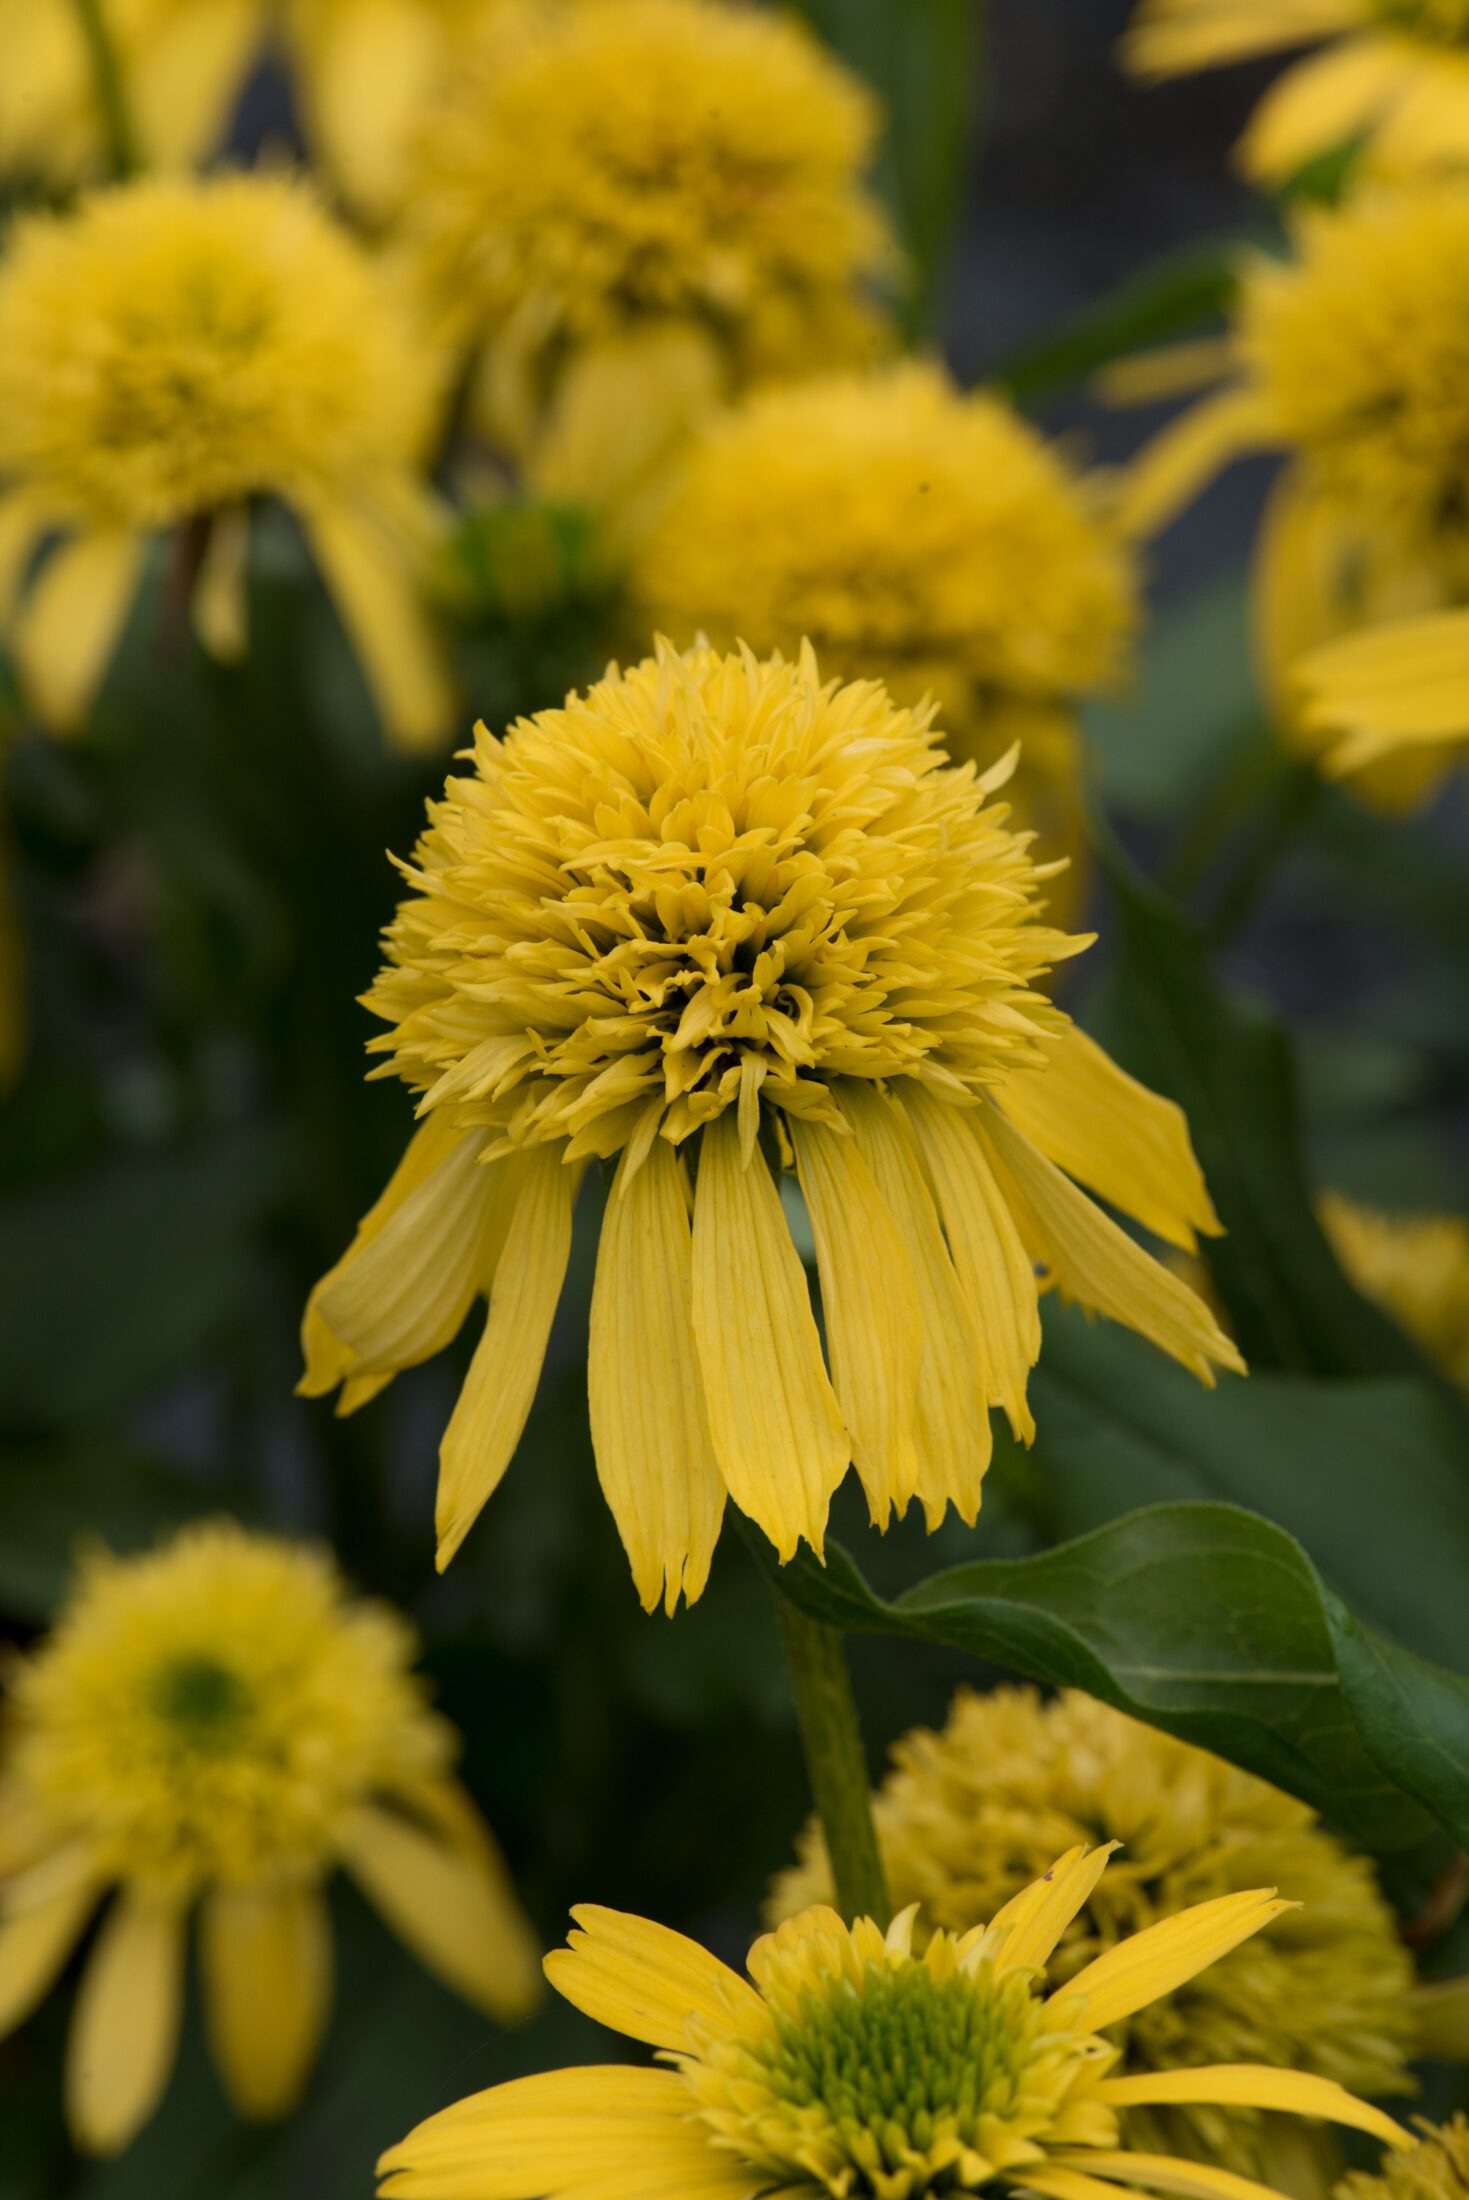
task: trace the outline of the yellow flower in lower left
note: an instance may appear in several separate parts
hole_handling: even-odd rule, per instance
[[[459,1993],[502,2022],[524,2017],[538,1998],[537,1950],[493,1841],[450,1769],[455,1739],[412,1672],[413,1634],[387,1606],[351,1599],[328,1556],[222,1522],[193,1528],[142,1558],[93,1557],[52,1636],[13,1673],[0,1784],[0,2035],[17,2025],[49,1990],[103,1899],[110,1898],[83,1974],[70,2036],[66,2103],[77,2142],[93,2152],[120,2152],[152,2113],[166,2087],[180,2028],[187,1923],[197,1909],[206,2014],[214,2058],[236,2109],[262,2119],[287,2113],[303,2088],[330,2008],[331,1940],[323,1883],[341,1865],[415,1954]]]

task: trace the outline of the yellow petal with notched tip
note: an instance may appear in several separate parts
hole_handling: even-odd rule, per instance
[[[1273,1890],[1248,1890],[1198,1904],[1139,1932],[1097,1957],[1050,1999],[1049,2008],[1057,2016],[1082,2017],[1091,2031],[1101,2031],[1171,1992],[1297,1904],[1276,1897]]]
[[[546,1957],[545,1972],[554,1988],[583,2013],[629,2037],[666,2050],[687,2048],[691,2019],[717,2037],[728,2029],[732,2016],[756,2012],[763,2005],[748,1983],[691,1939],[636,1916],[592,1906],[579,1906],[571,1912],[578,1929],[570,1935],[569,1946]]]
[[[1121,1842],[1110,1842],[1089,1851],[1081,1847],[1068,1852],[1046,1874],[1006,1905],[992,1922],[990,1932],[1003,1925],[1009,1929],[993,1963],[997,1976],[1015,1968],[1044,1966],[1069,1925],[1086,1904]]]

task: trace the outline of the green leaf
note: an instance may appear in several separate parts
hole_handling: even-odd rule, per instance
[[[1423,1837],[1428,1811],[1461,1843],[1469,1839],[1469,1682],[1407,1653],[1357,1620],[1326,1586],[1300,1545],[1282,1529],[1240,1508],[1189,1502],[1151,1507],[1035,1557],[977,1561],[929,1578],[890,1603],[875,1596],[846,1553],[829,1543],[825,1568],[806,1552],[777,1573],[779,1587],[813,1615],[839,1627],[947,1644],[1046,1684],[1077,1687],[1129,1714],[1216,1753],[1295,1794],[1368,1848],[1387,1853]]]
[[[1210,241],[1169,256],[1124,281],[1062,325],[1060,329],[1001,363],[997,377],[1019,402],[1030,403],[1084,379],[1108,363],[1136,351],[1205,331],[1227,312],[1235,296],[1241,239]]]
[[[1316,1217],[1302,1158],[1293,1065],[1286,1035],[1268,1010],[1219,987],[1192,927],[1137,874],[1116,847],[1104,843],[1098,851],[1112,894],[1107,976],[1089,1001],[1089,1020],[1123,1067],[1182,1106],[1225,1233],[1202,1247],[1241,1348],[1252,1368],[1335,1375],[1408,1374],[1433,1377],[1409,1340],[1343,1276]]]

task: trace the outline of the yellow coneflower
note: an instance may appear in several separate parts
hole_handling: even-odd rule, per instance
[[[723,0],[620,0],[616,7],[568,0],[506,0],[423,119],[404,232],[427,290],[465,347],[487,346],[479,411],[496,437],[522,460],[546,441],[579,443],[586,412],[635,440],[671,406],[688,408],[764,374],[801,372],[870,353],[881,329],[867,287],[893,269],[894,249],[884,217],[863,182],[879,124],[873,97],[792,18]],[[630,427],[604,399],[601,374],[617,375],[629,344],[638,352],[638,368],[623,394],[637,406]]]
[[[1469,0],[1141,0],[1124,42],[1124,56],[1134,73],[1154,81],[1225,63],[1327,41],[1324,50],[1294,64],[1258,105],[1237,151],[1241,165],[1254,182],[1282,185],[1313,161],[1364,139],[1371,168],[1405,176],[1442,166],[1469,166]]]
[[[1389,720],[1378,720],[1370,745],[1340,740],[1329,709],[1298,707],[1298,670],[1322,644],[1397,618],[1463,604],[1469,596],[1469,296],[1458,274],[1469,251],[1469,184],[1441,182],[1303,212],[1294,223],[1295,256],[1284,264],[1256,255],[1245,264],[1235,326],[1223,342],[1130,363],[1112,381],[1119,395],[1144,395],[1198,370],[1223,372],[1229,379],[1164,431],[1136,462],[1123,501],[1123,523],[1142,533],[1163,525],[1222,466],[1249,449],[1281,450],[1289,460],[1272,498],[1256,560],[1256,630],[1263,671],[1287,739],[1332,771],[1351,771],[1353,787],[1387,807],[1413,807],[1437,787],[1450,761],[1444,747],[1411,732],[1399,742]]]
[[[937,368],[910,363],[866,376],[821,377],[756,396],[704,434],[634,569],[634,586],[651,623],[685,643],[698,636],[792,653],[808,635],[829,673],[882,680],[896,701],[913,704],[932,693],[953,754],[988,765],[1020,739],[1022,760],[1011,789],[1020,821],[1038,828],[1041,851],[1079,857],[1083,844],[1076,704],[1123,674],[1137,617],[1132,561],[1082,479],[998,396],[960,394]]]
[[[171,1545],[137,1559],[93,1558],[50,1637],[11,1676],[0,1780],[0,2033],[20,2022],[49,1989],[100,1903],[112,1896],[85,1966],[71,2032],[67,2078],[68,2115],[80,2145],[100,2153],[122,2150],[152,2113],[166,2086],[179,2032],[188,1918],[197,1909],[207,2022],[215,2060],[237,2109],[254,2118],[286,2114],[304,2086],[330,2004],[331,1942],[323,1882],[343,1866],[419,1958],[477,2006],[505,2022],[526,2015],[537,1999],[536,1949],[492,1839],[450,1769],[455,1740],[411,1672],[412,1631],[384,1605],[351,1601],[326,1556],[224,1523],[185,1530]]]
[[[1051,1961],[1051,1976],[1064,1982],[1099,1955],[1182,1908],[1238,1895],[1262,1878],[1290,1888],[1301,1902],[1269,1937],[1235,1949],[1177,1994],[1133,2014],[1116,2037],[1131,2069],[1161,2072],[1208,2060],[1245,2061],[1316,2075],[1372,2097],[1409,2092],[1408,2059],[1413,2050],[1412,1968],[1368,1861],[1345,1851],[1304,1805],[1208,1753],[1145,1727],[1077,1692],[1045,1701],[1031,1688],[959,1693],[941,1732],[916,1730],[895,1745],[892,1771],[873,1800],[886,1881],[896,1904],[917,1904],[920,1931],[966,1932],[1015,1897],[1062,1844],[1098,1837],[1122,1844],[1117,1858],[1078,1908]],[[1228,2118],[1214,2107],[1153,2104],[1127,2111],[1123,2125],[1130,2145],[1205,2159],[1254,2178],[1279,2176],[1278,2147],[1292,2145],[1324,2191],[1340,2166],[1332,2150],[1267,2117]],[[821,1831],[813,1825],[802,1838],[801,1860],[772,1891],[773,1921],[830,1896],[829,1874]]]
[[[1343,2179],[1337,2188],[1336,2200],[1462,2200],[1469,2187],[1469,2123],[1461,2112],[1439,2126],[1419,2120],[1420,2144],[1387,2160],[1379,2174],[1356,2172]]]
[[[389,282],[298,181],[253,175],[209,182],[151,181],[93,195],[74,214],[29,216],[16,224],[0,274],[0,631],[8,630],[25,692],[38,717],[64,731],[84,719],[131,607],[150,542],[163,531],[210,527],[192,603],[203,640],[221,655],[244,647],[245,528],[252,499],[279,497],[298,518],[372,682],[390,734],[409,746],[435,741],[446,731],[451,703],[417,593],[417,572],[438,535],[438,514],[417,467],[438,390],[435,369]]]
[[[149,166],[189,167],[216,149],[224,137],[242,81],[261,44],[273,0],[97,0],[98,15],[118,66],[121,96],[139,157]],[[75,0],[0,0],[0,171],[64,185],[99,173],[106,165],[107,134],[83,7]]]
[[[1040,1349],[1037,1278],[1139,1330],[1200,1375],[1240,1361],[1202,1303],[1088,1200],[1075,1178],[1178,1245],[1217,1227],[1180,1111],[1129,1080],[1037,988],[1044,972],[1088,944],[1044,924],[1040,872],[995,797],[1008,770],[949,766],[922,710],[899,709],[877,683],[823,684],[809,648],[796,663],[661,646],[659,656],[495,737],[480,728],[470,775],[452,778],[417,849],[369,1006],[390,1028],[371,1045],[419,1097],[419,1132],[345,1257],[313,1292],[304,1329],[309,1394],[342,1387],[347,1410],[450,1341],[482,1293],[490,1314],[440,1452],[439,1563],[448,1562],[508,1464],[529,1411],[567,1260],[575,1189],[589,1159],[617,1163],[603,1224],[591,1318],[590,1407],[599,1471],[646,1605],[703,1590],[727,1492],[788,1560],[803,1537],[820,1551],[830,1496],[854,1459],[876,1521],[918,1497],[933,1524],[951,1503],[972,1520],[989,1456],[991,1404],[1028,1437],[1027,1374]],[[830,1375],[778,1186],[793,1172],[815,1228]]]
[[[1342,1265],[1364,1295],[1377,1302],[1460,1388],[1469,1393],[1469,1223],[1459,1216],[1430,1213],[1388,1214],[1368,1208],[1331,1192],[1318,1203],[1320,1218]]]
[[[700,2199],[915,2200],[1000,2186],[1047,2200],[1101,2200],[1137,2188],[1186,2200],[1243,2200],[1260,2192],[1219,2167],[1124,2145],[1119,2118],[1142,2105],[1192,2103],[1329,2118],[1402,2148],[1412,2143],[1391,2120],[1323,2077],[1243,2063],[1114,2075],[1118,2052],[1102,2035],[1188,1982],[1293,1906],[1266,1890],[1245,1891],[1183,1911],[1121,1941],[1048,1994],[1043,1979],[1052,1952],[1093,1893],[1112,1851],[1074,1846],[990,1921],[958,1936],[941,1930],[915,1955],[911,1907],[884,1934],[865,1918],[849,1928],[829,1909],[813,1906],[753,1946],[746,1980],[684,1937],[637,1918],[588,1907],[572,1913],[580,1929],[545,1966],[556,1990],[598,2022],[654,2047],[667,2067],[568,2069],[496,2087],[430,2118],[378,2165],[390,2200],[576,2200],[576,2196],[668,2194]]]

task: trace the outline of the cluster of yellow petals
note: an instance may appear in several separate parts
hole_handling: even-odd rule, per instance
[[[645,1603],[702,1591],[727,1492],[788,1559],[803,1538],[820,1551],[831,1495],[854,1460],[876,1521],[918,1499],[934,1525],[950,1503],[972,1520],[990,1453],[990,1406],[1028,1438],[1027,1375],[1040,1350],[1039,1289],[1048,1286],[1131,1325],[1199,1374],[1241,1363],[1202,1302],[1088,1199],[1083,1184],[1180,1247],[1217,1225],[1179,1111],[1125,1077],[1039,989],[1048,969],[1087,944],[1045,924],[1041,872],[996,797],[1009,761],[984,776],[948,762],[923,712],[897,707],[879,684],[823,682],[809,648],[795,661],[669,648],[497,738],[480,729],[470,774],[451,779],[416,853],[369,1005],[390,1028],[372,1045],[418,1096],[421,1127],[389,1189],[309,1304],[304,1331],[308,1393],[342,1387],[348,1410],[450,1341],[481,1294],[490,1314],[440,1452],[440,1564],[450,1558],[509,1462],[529,1410],[568,1256],[573,1198],[586,1160],[615,1159],[592,1304],[590,1403],[598,1467]],[[793,1172],[814,1230],[830,1371],[778,1186]]]
[[[1243,2063],[1114,2076],[1118,2050],[1102,2035],[1190,1980],[1292,1907],[1267,1890],[1247,1890],[1185,1910],[1120,1941],[1048,1994],[1044,1974],[1054,1950],[1104,1874],[1112,1850],[1076,1845],[987,1922],[959,1935],[939,1931],[915,1954],[911,1908],[887,1931],[813,1906],[753,1946],[743,1978],[690,1941],[639,1918],[582,1908],[569,1947],[546,1960],[553,1986],[593,2020],[656,2048],[667,2068],[570,2068],[496,2087],[433,2116],[381,2161],[385,2200],[589,2200],[642,2191],[734,2200],[765,2192],[789,2200],[904,2200],[981,2190],[995,2181],[1043,2200],[1107,2200],[1135,2188],[1189,2200],[1240,2200],[1262,2192],[1219,2169],[1121,2145],[1118,2115],[1145,2104],[1200,2104],[1319,2117],[1361,2129],[1397,2148],[1411,2143],[1390,2119],[1322,2077]]]
[[[49,1639],[17,1667],[10,1685],[0,1783],[0,2034],[17,2024],[46,1993],[100,1904],[115,1890],[84,1973],[68,2058],[68,2109],[79,2143],[103,2153],[128,2144],[166,2085],[180,2024],[187,1922],[197,1904],[211,2045],[233,2100],[249,2116],[285,2114],[304,2085],[330,2006],[330,1928],[322,1882],[343,1865],[411,1948],[458,1991],[501,2020],[523,2016],[536,2000],[535,1947],[489,1833],[450,1771],[455,1740],[411,1672],[412,1632],[385,1606],[350,1602],[333,1565],[322,1554],[223,1524],[195,1528],[141,1559],[93,1559]]]
[[[447,729],[448,693],[416,593],[419,568],[438,533],[438,514],[419,472],[440,389],[438,368],[396,285],[324,210],[304,182],[260,174],[208,181],[154,180],[92,195],[73,213],[24,217],[12,231],[0,278],[0,614],[36,712],[63,729],[83,718],[122,629],[154,535],[195,521],[212,529],[193,601],[202,638],[221,656],[244,647],[244,531],[251,499],[279,497],[298,518],[374,684],[390,730],[409,744],[435,740]]]
[[[1257,2062],[1324,2077],[1374,2098],[1406,2092],[1413,2041],[1412,1966],[1368,1860],[1348,1853],[1304,1805],[1250,1774],[1072,1691],[1047,1701],[1031,1688],[960,1691],[941,1730],[917,1729],[900,1740],[873,1807],[887,1886],[897,1906],[918,1905],[919,1930],[962,1934],[991,1916],[1043,1870],[1059,1843],[1101,1837],[1121,1846],[1058,1946],[1050,1970],[1061,1982],[1125,1937],[1191,1905],[1239,1893],[1263,1879],[1288,1887],[1301,1903],[1267,1936],[1232,1951],[1178,1994],[1137,2011],[1119,2037],[1130,2069],[1163,2071],[1212,2060]],[[1225,2116],[1216,2107],[1149,2107],[1123,2116],[1130,2145],[1205,2160],[1269,2182],[1280,2134],[1271,2121]],[[773,1887],[771,1915],[784,1918],[830,1897],[829,1868],[819,1826],[805,1832],[798,1862]],[[1332,2183],[1333,2151],[1320,2134],[1305,2150],[1319,2161],[1321,2190]]]

